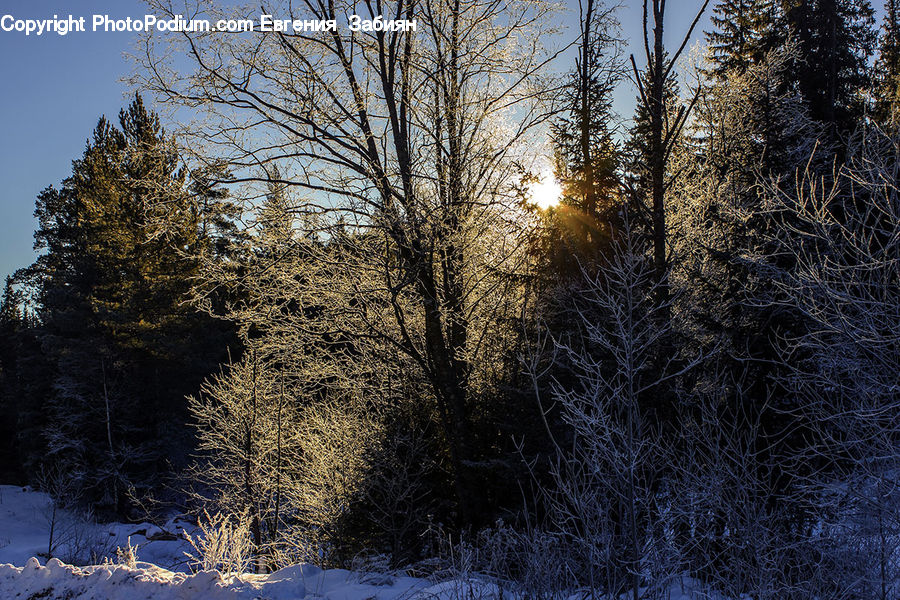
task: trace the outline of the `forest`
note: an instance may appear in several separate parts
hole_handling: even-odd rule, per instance
[[[233,545],[247,569],[264,574],[298,562],[341,568],[362,564],[423,574],[454,566],[506,582],[524,598],[664,598],[673,579],[687,575],[713,597],[767,599],[900,599],[900,6],[891,0],[877,14],[869,0],[640,0],[643,37],[627,55],[618,5],[602,0],[573,4],[575,36],[560,33],[562,7],[548,0],[304,0],[265,8],[282,19],[344,19],[355,12],[417,21],[416,31],[144,32],[134,54],[133,95],[115,120],[101,117],[67,178],[44,189],[35,200],[37,260],[6,279],[0,306],[0,482],[34,487],[101,520],[140,521],[176,509]],[[259,13],[200,1],[195,13],[213,18]],[[166,0],[148,0],[148,11],[168,20],[185,13]],[[633,114],[614,111],[614,93],[633,89]],[[669,30],[673,11],[690,11],[689,29]],[[533,191],[550,177],[560,198],[538,199]]]

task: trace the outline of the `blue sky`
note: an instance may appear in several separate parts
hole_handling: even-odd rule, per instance
[[[130,63],[123,55],[132,42],[132,33],[95,34],[91,32],[61,36],[55,34],[26,37],[20,33],[0,31],[0,151],[0,278],[33,261],[32,238],[35,222],[32,216],[36,194],[47,185],[57,184],[70,173],[72,160],[81,155],[86,141],[101,114],[115,117],[124,103],[129,88],[118,80],[131,71]],[[103,0],[96,2],[79,2],[59,0],[3,0],[0,15],[11,14],[18,18],[52,18],[53,14],[89,15],[95,12],[126,16],[145,13],[139,0]]]
[[[132,72],[133,66],[124,54],[130,50],[135,33],[92,33],[88,32],[62,36],[51,34],[25,37],[22,33],[0,31],[0,186],[0,278],[33,261],[32,236],[35,224],[32,214],[37,193],[49,184],[56,185],[69,174],[72,160],[81,155],[86,141],[101,114],[114,119],[132,91],[120,80]],[[91,14],[108,14],[113,17],[141,17],[147,10],[139,0],[68,1],[64,0],[3,0],[0,15],[10,14],[18,18],[50,18],[55,14],[85,16],[89,24]],[[686,30],[700,0],[679,0],[670,4],[667,26],[671,43]],[[639,43],[641,32],[641,0],[624,0],[620,16],[625,37],[633,43]],[[617,97],[618,110],[627,112],[635,92],[624,85]],[[632,49],[638,58],[642,55],[638,46]],[[577,0],[567,0],[573,7],[577,11]],[[703,36],[699,30],[694,36],[694,42]],[[705,17],[700,30],[709,28]]]

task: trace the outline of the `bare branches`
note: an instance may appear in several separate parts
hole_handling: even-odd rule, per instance
[[[465,465],[473,459],[470,385],[479,378],[480,359],[504,328],[500,326],[519,292],[502,274],[524,259],[522,245],[511,242],[522,230],[511,215],[527,220],[519,210],[515,186],[520,161],[528,158],[528,141],[554,112],[553,86],[543,71],[557,53],[545,51],[540,38],[551,30],[551,4],[513,0],[400,1],[365,5],[367,10],[417,19],[419,32],[352,32],[341,26],[331,31],[232,35],[209,32],[167,39],[170,44],[182,44],[195,69],[180,73],[146,38],[143,84],[170,104],[204,107],[209,119],[183,132],[203,154],[215,155],[229,170],[232,184],[280,183],[307,194],[296,206],[297,262],[279,250],[269,255],[307,270],[305,275],[268,267],[234,284],[253,288],[255,306],[231,310],[231,317],[261,323],[271,341],[298,331],[320,338],[325,346],[355,347],[360,357],[391,348],[420,370],[446,430],[463,519],[470,494]],[[338,19],[355,12],[357,5],[343,1],[336,3],[306,2],[305,18]],[[372,364],[350,366],[354,353],[345,349],[335,363],[346,368],[340,382],[372,370]],[[228,277],[224,269],[211,264],[212,277]],[[303,312],[324,311],[327,316],[309,320]],[[271,166],[277,165],[283,175],[273,179]],[[301,306],[296,312],[270,307]],[[171,10],[164,3],[156,2],[156,10]]]
[[[643,0],[643,31],[647,81],[646,86],[633,55],[630,59],[636,84],[640,94],[640,108],[644,111],[646,119],[647,155],[640,159],[648,161],[646,189],[650,197],[649,206],[644,207],[649,216],[649,221],[654,250],[654,261],[658,280],[662,286],[659,291],[661,305],[668,301],[668,288],[665,282],[668,266],[666,213],[665,196],[669,184],[667,180],[667,167],[674,147],[691,111],[699,98],[699,88],[689,104],[679,108],[673,122],[669,122],[667,87],[674,66],[680,57],[694,29],[708,5],[710,0],[704,1],[675,53],[670,57],[665,49],[663,36],[666,0],[652,0],[652,9],[654,28],[652,45],[648,28],[648,4],[651,0]],[[632,204],[644,205],[647,199],[634,196]]]
[[[583,286],[574,302],[575,336],[553,340],[556,365],[564,365],[571,375],[551,383],[552,399],[565,426],[566,441],[560,442],[552,435],[557,453],[551,462],[554,491],[547,493],[556,524],[573,547],[573,555],[584,558],[577,576],[595,590],[615,597],[627,592],[636,599],[644,587],[665,586],[676,571],[674,565],[653,564],[648,552],[662,549],[666,542],[659,536],[658,490],[669,465],[665,451],[667,441],[652,408],[652,399],[665,393],[664,387],[700,363],[698,358],[678,362],[663,350],[670,335],[668,319],[659,318],[669,307],[659,304],[654,268],[627,225],[607,262],[594,272],[583,271]],[[536,393],[540,397],[536,359],[531,358],[530,367]],[[542,415],[546,418],[547,407],[541,406]]]

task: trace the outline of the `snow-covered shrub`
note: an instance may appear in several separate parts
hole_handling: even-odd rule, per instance
[[[349,526],[354,506],[362,500],[372,466],[372,454],[379,442],[381,426],[377,419],[351,400],[347,402],[327,401],[311,405],[303,410],[298,423],[297,438],[302,455],[298,463],[292,490],[295,495],[296,526],[293,530],[294,539],[286,541],[292,545],[317,549],[317,556],[306,557],[313,563],[340,564],[352,559],[355,533]]]
[[[475,538],[478,559],[475,563],[476,569],[491,575],[499,586],[509,590],[518,596],[532,600],[561,600],[569,597],[578,586],[570,548],[558,532],[539,528],[526,524],[520,527],[514,527],[499,521],[494,528],[482,530]]]
[[[194,550],[194,554],[186,553],[192,568],[204,571],[218,570],[222,573],[242,573],[247,571],[253,559],[253,546],[250,530],[250,519],[248,511],[241,512],[237,517],[220,513],[210,514],[204,511],[203,517],[197,521],[201,532],[193,536],[185,533],[186,538]]]
[[[550,382],[551,398],[541,400],[544,412],[557,414],[562,426],[554,435],[555,456],[551,457],[549,470],[553,485],[545,486],[543,497],[549,506],[549,529],[559,535],[576,581],[593,595],[606,594],[614,597],[629,592],[637,597],[639,590],[658,585],[664,588],[673,572],[672,565],[659,563],[662,553],[660,494],[672,447],[661,424],[679,377],[696,365],[696,359],[672,351],[672,306],[637,233],[629,230],[627,210],[623,210],[626,221],[606,263],[583,269],[580,286],[571,299],[572,333],[542,342],[539,346],[552,348],[553,359],[566,375]],[[536,390],[540,373],[532,369]],[[537,365],[537,361],[526,358],[526,364]]]
[[[125,547],[119,547],[116,552],[117,560],[117,564],[123,565],[132,568],[136,568],[137,558],[137,546],[131,544],[131,537],[129,536]]]
[[[352,573],[351,578],[358,583],[365,584],[382,586],[391,585],[395,579],[396,571],[392,568],[391,557],[385,554],[360,554],[352,559],[350,563],[350,569]]]
[[[61,468],[53,468],[43,467],[38,476],[38,487],[49,496],[49,503],[44,507],[42,516],[47,525],[48,537],[46,556],[48,560],[54,556],[60,544],[62,532],[66,527],[65,522],[67,518],[66,508],[74,505],[77,501],[78,496],[75,485],[71,477]]]
[[[528,521],[515,527],[500,520],[494,526],[482,529],[472,534],[453,535],[436,526],[430,531],[432,556],[405,570],[414,576],[425,577],[435,582],[470,582],[469,591],[481,595],[489,593],[499,597],[512,596],[530,600],[562,600],[571,596],[579,586],[573,566],[572,548],[558,532],[536,527]],[[454,598],[466,591],[465,585],[451,589]]]
[[[219,521],[246,520],[249,531],[249,551],[257,560],[257,569],[277,568],[301,561],[324,565],[347,562],[358,550],[358,530],[348,523],[370,487],[373,455],[382,438],[380,420],[361,400],[352,396],[318,397],[312,402],[301,402],[303,386],[287,376],[272,363],[252,353],[205,384],[200,395],[189,402],[195,420],[202,454],[190,473],[197,502],[220,516]]]

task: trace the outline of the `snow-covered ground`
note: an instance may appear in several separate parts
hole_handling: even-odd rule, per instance
[[[161,526],[148,523],[134,524],[96,524],[85,520],[82,516],[58,509],[54,518],[51,498],[46,494],[17,486],[0,485],[0,564],[7,563],[21,567],[32,557],[39,557],[43,562],[47,557],[50,541],[51,522],[54,522],[53,556],[75,564],[86,564],[92,561],[99,562],[105,557],[115,559],[117,548],[127,546],[130,538],[131,545],[137,548],[137,554],[140,559],[174,571],[188,572],[186,553],[191,548],[183,536],[183,531],[193,534],[193,525],[181,519],[173,518]]]
[[[40,566],[36,558],[31,558],[23,568],[0,564],[0,599],[31,598],[77,600],[291,600],[306,599],[349,600],[381,600],[450,599],[445,586],[432,586],[423,580],[411,578],[380,579],[379,585],[361,583],[358,575],[344,570],[322,570],[310,565],[295,565],[267,575],[224,576],[215,571],[192,574],[176,573],[149,563],[137,563],[136,568],[114,565],[75,567],[52,558],[45,566]]]
[[[0,600],[409,600],[515,600],[518,596],[487,582],[465,578],[436,582],[418,578],[355,572],[339,569],[323,570],[311,565],[294,565],[270,574],[223,575],[216,571],[190,572],[185,552],[192,550],[182,534],[197,535],[188,522],[173,517],[160,527],[152,524],[89,524],[68,512],[56,513],[55,534],[59,540],[52,554],[59,557],[71,556],[77,563],[93,552],[96,563],[107,557],[105,564],[78,567],[55,558],[46,560],[49,541],[52,504],[48,495],[25,488],[0,485]],[[138,559],[133,568],[115,563],[116,548],[126,546],[130,540]],[[684,600],[709,596],[691,594],[687,579],[673,585],[668,595],[669,600]],[[571,600],[582,597],[576,593]]]
[[[217,572],[189,573],[185,552],[191,549],[183,537],[183,531],[194,534],[190,523],[174,518],[161,527],[150,524],[90,524],[70,513],[58,510],[55,520],[55,535],[59,541],[53,555],[85,560],[85,553],[112,558],[113,562],[100,565],[77,567],[53,558],[46,560],[52,517],[52,502],[46,494],[15,486],[0,486],[0,599],[129,600],[144,599],[201,600],[286,600],[309,599],[340,600],[402,600],[450,598],[447,584],[434,585],[425,580],[408,577],[373,577],[338,569],[324,571],[312,565],[295,565],[267,575],[224,576]],[[116,547],[125,547],[130,540],[138,558],[135,568],[114,564]]]

